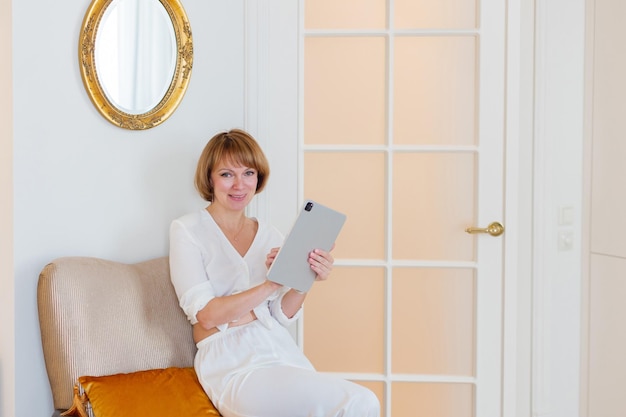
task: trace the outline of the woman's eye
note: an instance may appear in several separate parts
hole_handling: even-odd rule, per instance
[[[227,178],[228,177],[232,176],[231,173],[227,172],[223,172],[225,173],[221,173],[220,176],[223,177]]]
[[[248,170],[250,171],[246,171],[246,175],[249,176],[254,176],[256,175],[256,171],[254,170]]]

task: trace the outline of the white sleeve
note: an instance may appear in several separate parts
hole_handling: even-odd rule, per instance
[[[180,221],[173,221],[170,228],[170,246],[169,259],[171,280],[179,300],[179,303],[192,325],[198,323],[196,315],[216,294],[204,268],[202,251],[191,235]]]
[[[187,316],[188,319],[192,325],[198,323],[197,317],[197,313],[205,307],[215,296],[210,282],[206,281],[193,287],[187,291],[180,297],[179,302],[180,306]]]
[[[282,300],[284,296],[290,289],[286,287],[284,287],[279,291],[278,295],[269,301],[269,309],[271,314],[282,326],[286,327],[290,325],[294,322],[298,320],[302,313],[302,307],[290,318],[286,316],[282,309]]]

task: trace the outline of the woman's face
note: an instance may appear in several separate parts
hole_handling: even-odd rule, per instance
[[[243,166],[228,159],[223,159],[214,168],[211,174],[211,178],[213,189],[213,199],[212,204],[219,204],[230,210],[243,210],[253,198],[256,192],[258,180],[257,170],[253,168]]]

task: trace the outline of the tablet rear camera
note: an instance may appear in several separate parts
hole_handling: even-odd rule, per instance
[[[305,211],[310,212],[313,207],[313,203],[312,202],[308,202],[305,206]]]

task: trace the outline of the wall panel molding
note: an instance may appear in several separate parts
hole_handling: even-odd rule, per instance
[[[537,417],[567,417],[579,414],[581,282],[581,235],[582,190],[580,181],[582,177],[584,53],[584,0],[569,1],[565,0],[550,1],[536,0],[535,5],[535,77],[533,215],[532,340],[532,371],[531,380],[532,416]]]

